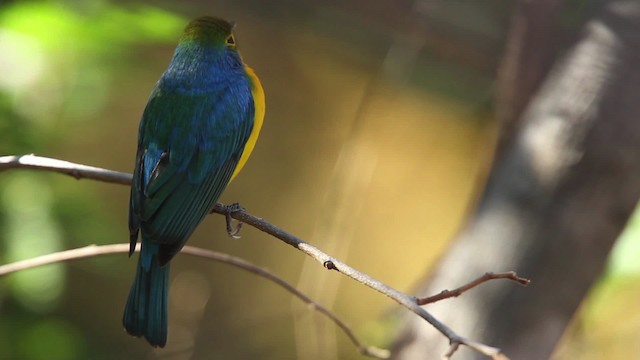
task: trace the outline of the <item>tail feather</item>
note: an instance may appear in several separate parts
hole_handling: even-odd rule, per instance
[[[143,240],[143,244],[134,281],[132,285],[123,315],[123,324],[126,331],[131,335],[139,337],[144,336],[151,345],[157,347],[165,347],[167,335],[169,268],[169,264],[160,267],[157,258],[158,245],[152,244],[146,244]]]

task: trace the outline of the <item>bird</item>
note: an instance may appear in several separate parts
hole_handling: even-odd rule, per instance
[[[180,39],[168,67],[152,90],[140,121],[136,157],[129,202],[130,258],[134,252],[140,236],[141,246],[135,277],[130,290],[123,314],[123,326],[128,334],[138,337],[142,336],[154,347],[166,346],[168,327],[168,298],[170,261],[180,251],[196,228],[212,210],[224,189],[244,166],[254,148],[261,129],[265,113],[265,96],[261,83],[254,70],[245,64],[238,50],[234,33],[235,24],[216,17],[203,16],[189,22]]]

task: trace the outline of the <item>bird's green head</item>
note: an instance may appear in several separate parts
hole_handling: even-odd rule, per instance
[[[195,42],[203,46],[211,46],[213,47],[235,49],[236,45],[235,37],[233,33],[234,24],[221,19],[209,16],[204,16],[192,20],[187,26],[181,39],[181,42]]]

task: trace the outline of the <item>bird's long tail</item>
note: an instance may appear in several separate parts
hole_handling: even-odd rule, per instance
[[[123,324],[128,334],[139,337],[144,336],[153,347],[165,347],[167,336],[169,270],[169,264],[159,266],[157,256],[159,245],[147,242],[143,238],[141,251],[138,261],[136,276],[132,285],[123,315]]]

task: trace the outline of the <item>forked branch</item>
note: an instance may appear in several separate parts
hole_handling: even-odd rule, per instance
[[[303,252],[311,257],[328,269],[337,271],[387,296],[413,312],[428,322],[448,339],[450,344],[450,349],[443,357],[450,358],[460,345],[466,346],[490,358],[503,360],[508,358],[498,349],[460,336],[447,326],[439,321],[420,306],[416,297],[405,294],[365,274],[334,258],[286,231],[271,224],[263,219],[250,214],[244,210],[229,213],[224,205],[218,203],[212,211],[224,215],[229,214],[232,218],[252,226],[279,239]],[[25,168],[63,173],[79,179],[86,178],[111,183],[130,185],[131,178],[130,174],[53,159],[29,155],[22,156],[8,156],[0,157],[0,170],[16,168]]]

